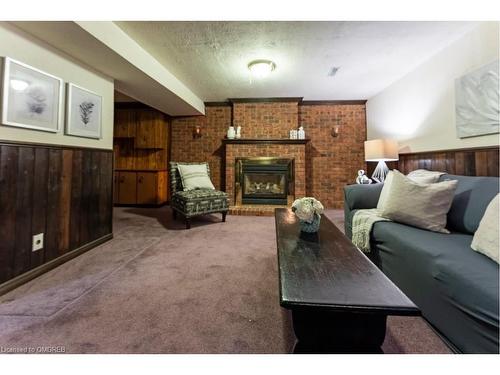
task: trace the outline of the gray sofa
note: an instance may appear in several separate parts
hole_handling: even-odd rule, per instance
[[[447,225],[452,234],[436,233],[393,222],[378,222],[374,224],[370,241],[371,246],[370,259],[419,306],[424,317],[435,329],[454,351],[468,353],[499,353],[499,267],[496,262],[470,248],[471,241],[488,204],[499,191],[499,177],[474,177],[450,175],[443,175],[440,180],[455,179],[459,181],[451,209],[448,214]],[[374,185],[351,185],[345,187],[345,229],[347,237],[352,238],[352,218],[356,210],[376,207],[383,184]]]

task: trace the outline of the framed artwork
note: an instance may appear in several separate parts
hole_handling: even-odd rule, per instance
[[[58,132],[60,127],[63,93],[63,81],[59,78],[23,63],[6,57],[4,63],[2,93],[2,106],[1,121],[3,125],[32,129],[50,132]]]
[[[499,99],[500,92],[499,79],[499,61],[497,60],[465,75],[459,78],[455,82],[455,101],[457,136],[462,138],[499,133],[500,112]]]
[[[102,121],[101,117],[102,107],[102,97],[91,91],[71,83],[69,82],[67,92],[66,130],[66,134],[75,136],[99,139],[101,138],[101,133]]]

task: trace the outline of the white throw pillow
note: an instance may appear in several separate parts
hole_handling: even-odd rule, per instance
[[[438,182],[440,176],[446,173],[442,172],[436,171],[431,171],[424,169],[418,169],[408,173],[407,177],[418,183],[433,183]]]
[[[384,182],[384,186],[382,188],[377,205],[377,210],[382,210],[387,200],[387,199],[392,181],[393,173],[393,171],[389,171],[386,177]]]
[[[489,204],[486,210],[477,230],[474,235],[471,246],[472,249],[485,255],[492,259],[499,264],[499,208],[500,194],[497,194]]]
[[[438,175],[437,178],[434,176],[412,176],[408,175],[407,177],[411,180],[417,183],[424,184],[436,183],[438,181],[439,177]]]
[[[215,188],[210,179],[208,172],[208,167],[206,163],[200,164],[179,164],[177,165],[182,182],[184,192],[197,189],[203,189],[203,188],[215,190]]]
[[[394,170],[391,182],[387,193],[387,197],[381,209],[381,216],[394,221],[437,232],[446,233],[450,232],[444,227],[446,226],[447,214],[451,206],[457,184],[457,180],[452,180],[429,184],[420,184],[413,181],[396,170]]]

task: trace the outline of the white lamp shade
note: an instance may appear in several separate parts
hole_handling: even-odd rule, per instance
[[[365,157],[365,161],[395,161],[399,159],[399,155],[398,151],[399,149],[397,141],[389,139],[375,139],[375,140],[364,141]]]

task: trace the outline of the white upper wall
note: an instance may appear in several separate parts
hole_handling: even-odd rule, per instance
[[[457,137],[455,121],[454,81],[459,77],[499,58],[499,22],[483,22],[469,33],[442,50],[404,77],[368,100],[366,107],[367,115],[367,139],[392,138],[399,140],[400,152],[404,153],[498,145],[500,140],[498,134],[461,139]]]
[[[102,96],[102,139],[98,140],[65,135],[63,125],[58,133],[51,133],[12,127],[0,125],[0,140],[9,141],[28,142],[109,149],[113,148],[113,107],[114,86],[113,80],[90,70],[43,42],[36,39],[12,25],[5,22],[0,22],[0,63],[3,71],[3,57],[9,57],[32,66],[62,79],[66,83],[70,82],[90,90]],[[61,124],[65,124],[63,109]]]

